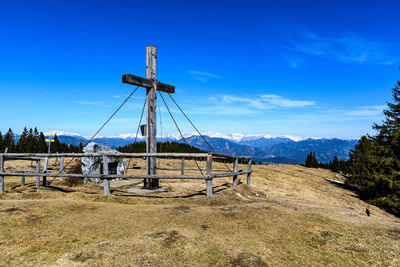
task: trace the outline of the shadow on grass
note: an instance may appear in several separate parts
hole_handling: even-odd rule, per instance
[[[334,180],[325,180],[336,186],[337,187],[354,192],[354,194],[355,192],[358,196],[360,192],[358,187],[350,184],[343,183],[337,182]]]
[[[66,193],[77,192],[74,190],[70,190],[63,188],[55,186],[51,186],[49,185],[47,186],[40,186],[39,189],[52,190],[58,191],[61,192]],[[11,188],[11,190],[14,190],[18,188],[28,187],[31,188],[36,188],[36,183],[27,183],[23,186],[21,185],[17,185]]]
[[[185,198],[189,198],[197,196],[206,196],[206,189],[203,189],[186,195],[172,196],[160,196],[152,195],[138,194],[128,193],[124,191],[120,190],[112,190],[112,194],[114,192],[122,193],[114,196],[123,197],[143,197],[147,198],[166,199],[174,199]],[[224,183],[224,184],[216,186],[213,187],[213,194],[224,191],[232,186],[232,184],[228,183]],[[238,183],[242,185],[242,182]]]
[[[154,193],[143,194],[139,193],[129,193],[122,190],[115,189],[110,191],[114,196],[122,197],[143,198],[166,199],[190,198],[197,196],[206,196],[206,189],[204,189],[191,193],[183,195],[171,196],[154,195]],[[100,192],[88,191],[84,192],[84,191],[75,190],[57,186],[48,185],[46,186],[40,186],[39,189],[44,190],[52,190],[64,193],[71,193],[78,192],[89,195],[96,195]],[[221,192],[233,186],[231,183],[223,183],[225,184],[218,185],[213,187],[213,194]],[[17,185],[11,188],[12,191],[18,188],[28,187],[37,189],[35,181],[32,183],[27,183],[23,186],[21,185]],[[239,181],[238,184],[239,185],[243,184],[243,182]],[[118,193],[114,194],[113,193]]]
[[[190,194],[173,196],[166,196],[154,195],[154,193],[149,193],[148,195],[144,194],[136,193],[129,193],[122,190],[115,189],[110,192],[119,194],[114,194],[114,196],[122,197],[143,198],[166,199],[190,198],[197,196],[206,196],[206,189],[203,189]],[[79,192],[90,195],[95,195],[100,193],[98,192],[92,192],[88,191],[84,192],[76,190],[68,189],[56,186],[47,185],[49,186],[40,186],[39,190],[40,189],[45,190],[52,190],[64,193],[68,193]],[[232,187],[232,183],[226,183],[213,187],[213,194],[219,193]],[[27,183],[24,187],[36,188],[36,183]],[[18,185],[11,188],[11,190],[15,190],[15,189],[23,187],[22,185]],[[244,184],[243,182],[239,182],[238,185]]]

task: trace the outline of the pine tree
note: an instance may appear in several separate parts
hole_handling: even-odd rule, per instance
[[[313,152],[312,155],[312,167],[314,168],[318,168],[318,162],[315,152]]]
[[[19,138],[19,139],[16,145],[16,152],[25,153],[27,152],[27,140],[28,132],[26,127],[25,127]]]
[[[388,103],[388,108],[384,110],[385,119],[382,123],[382,125],[374,124],[373,128],[377,131],[377,135],[373,136],[363,136],[355,148],[350,154],[350,161],[349,172],[351,175],[349,181],[359,187],[362,197],[374,204],[376,204],[389,211],[400,216],[400,81],[398,81],[392,91],[394,103]]]
[[[26,153],[30,153],[37,152],[33,149],[35,149],[35,139],[34,137],[32,128],[30,128],[26,138]]]
[[[305,161],[305,167],[311,167],[312,165],[312,152],[311,152],[307,154],[307,157]]]
[[[4,149],[8,148],[8,152],[11,153],[15,151],[15,137],[13,132],[10,127],[8,131],[4,136],[3,143]]]
[[[338,155],[335,155],[333,160],[331,170],[334,172],[338,172],[340,171],[340,167],[339,160],[337,156]]]
[[[319,164],[317,159],[316,156],[315,152],[309,152],[307,155],[306,162],[305,160],[305,165],[304,165],[305,167],[314,168],[318,168]]]
[[[48,152],[48,148],[47,143],[46,143],[44,134],[41,132],[40,131],[39,137],[37,143],[37,153],[46,153]]]
[[[54,138],[54,142],[51,145],[51,149],[53,153],[62,152],[61,145],[57,136],[57,134],[55,134],[53,140]]]
[[[37,129],[37,127],[34,128],[33,139],[34,137],[33,144],[33,151],[37,153],[39,153],[39,144],[38,146],[39,140],[39,133]]]

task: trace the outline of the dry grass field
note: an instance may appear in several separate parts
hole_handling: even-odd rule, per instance
[[[400,219],[370,205],[371,217],[366,215],[365,210],[368,205],[357,198],[353,192],[337,187],[323,178],[337,179],[335,174],[326,170],[309,169],[299,166],[275,165],[271,166],[253,166],[252,184],[250,188],[243,183],[233,188],[230,179],[214,179],[214,197],[208,200],[204,195],[205,181],[160,181],[169,191],[164,193],[136,195],[123,192],[124,187],[114,188],[112,196],[103,196],[102,187],[93,183],[68,187],[63,182],[55,181],[50,185],[54,188],[37,190],[34,186],[34,178],[27,178],[27,186],[19,187],[20,177],[6,177],[6,192],[0,195],[0,266],[7,266],[156,266],[372,266],[400,266]],[[29,162],[7,163],[5,169],[26,168]],[[180,161],[164,160],[160,167],[173,166],[178,167]],[[215,164],[213,168],[223,168],[223,164]],[[133,164],[143,164],[139,159]],[[192,161],[188,167],[195,167]]]

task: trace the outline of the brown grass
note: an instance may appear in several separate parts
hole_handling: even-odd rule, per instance
[[[56,190],[36,190],[32,185],[34,178],[27,178],[28,187],[18,187],[20,177],[6,177],[6,193],[0,196],[0,265],[125,266],[284,266],[290,265],[325,266],[400,266],[400,219],[372,206],[370,218],[365,213],[366,204],[358,199],[353,192],[336,187],[322,178],[335,178],[335,174],[325,170],[308,169],[300,166],[275,165],[271,166],[255,166],[250,189],[244,183],[236,187],[231,187],[231,178],[214,181],[215,193],[211,200],[204,197],[205,182],[201,181],[161,181],[162,185],[169,188],[169,192],[150,195],[132,195],[116,189],[110,197],[103,196],[101,186],[87,184],[70,188],[55,180],[52,185],[72,192],[67,193]],[[161,162],[161,166],[179,166],[180,161],[165,160]],[[143,166],[143,161],[138,159],[133,163]],[[216,164],[215,168],[223,168],[223,164]]]
[[[66,169],[65,172],[65,173],[76,174],[81,174],[82,172],[82,162],[79,160],[81,159],[75,159],[66,167],[70,167],[70,169]],[[65,177],[63,181],[60,184],[70,187],[75,186],[82,185],[83,183],[83,178],[73,177]],[[70,160],[69,160],[64,164],[68,164]]]

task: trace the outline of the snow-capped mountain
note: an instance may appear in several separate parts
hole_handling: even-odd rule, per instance
[[[53,136],[55,135],[60,136],[77,136],[81,137],[81,135],[77,133],[73,133],[64,131],[48,131],[43,133],[45,134],[43,135],[48,136]]]
[[[237,155],[249,155],[253,157],[255,161],[267,163],[285,163],[296,164],[303,163],[306,157],[309,152],[315,152],[319,161],[328,162],[336,155],[341,159],[347,159],[349,151],[354,148],[358,140],[344,140],[332,138],[320,138],[312,137],[306,138],[287,135],[280,136],[264,135],[246,135],[238,133],[231,134],[211,133],[203,133],[203,135],[216,152]],[[113,148],[126,145],[134,142],[137,134],[123,134],[115,136],[98,136],[92,141],[107,145]],[[86,144],[91,137],[89,136],[82,136],[78,134],[60,131],[52,131],[44,133],[47,136],[54,136],[56,133],[60,141],[69,144],[79,145],[79,143]],[[188,144],[199,148],[205,151],[212,151],[198,133],[182,133]],[[174,141],[179,142],[183,142],[182,136],[178,133],[165,135],[157,138],[159,142]],[[144,141],[146,138],[139,133],[137,137],[137,141]]]

